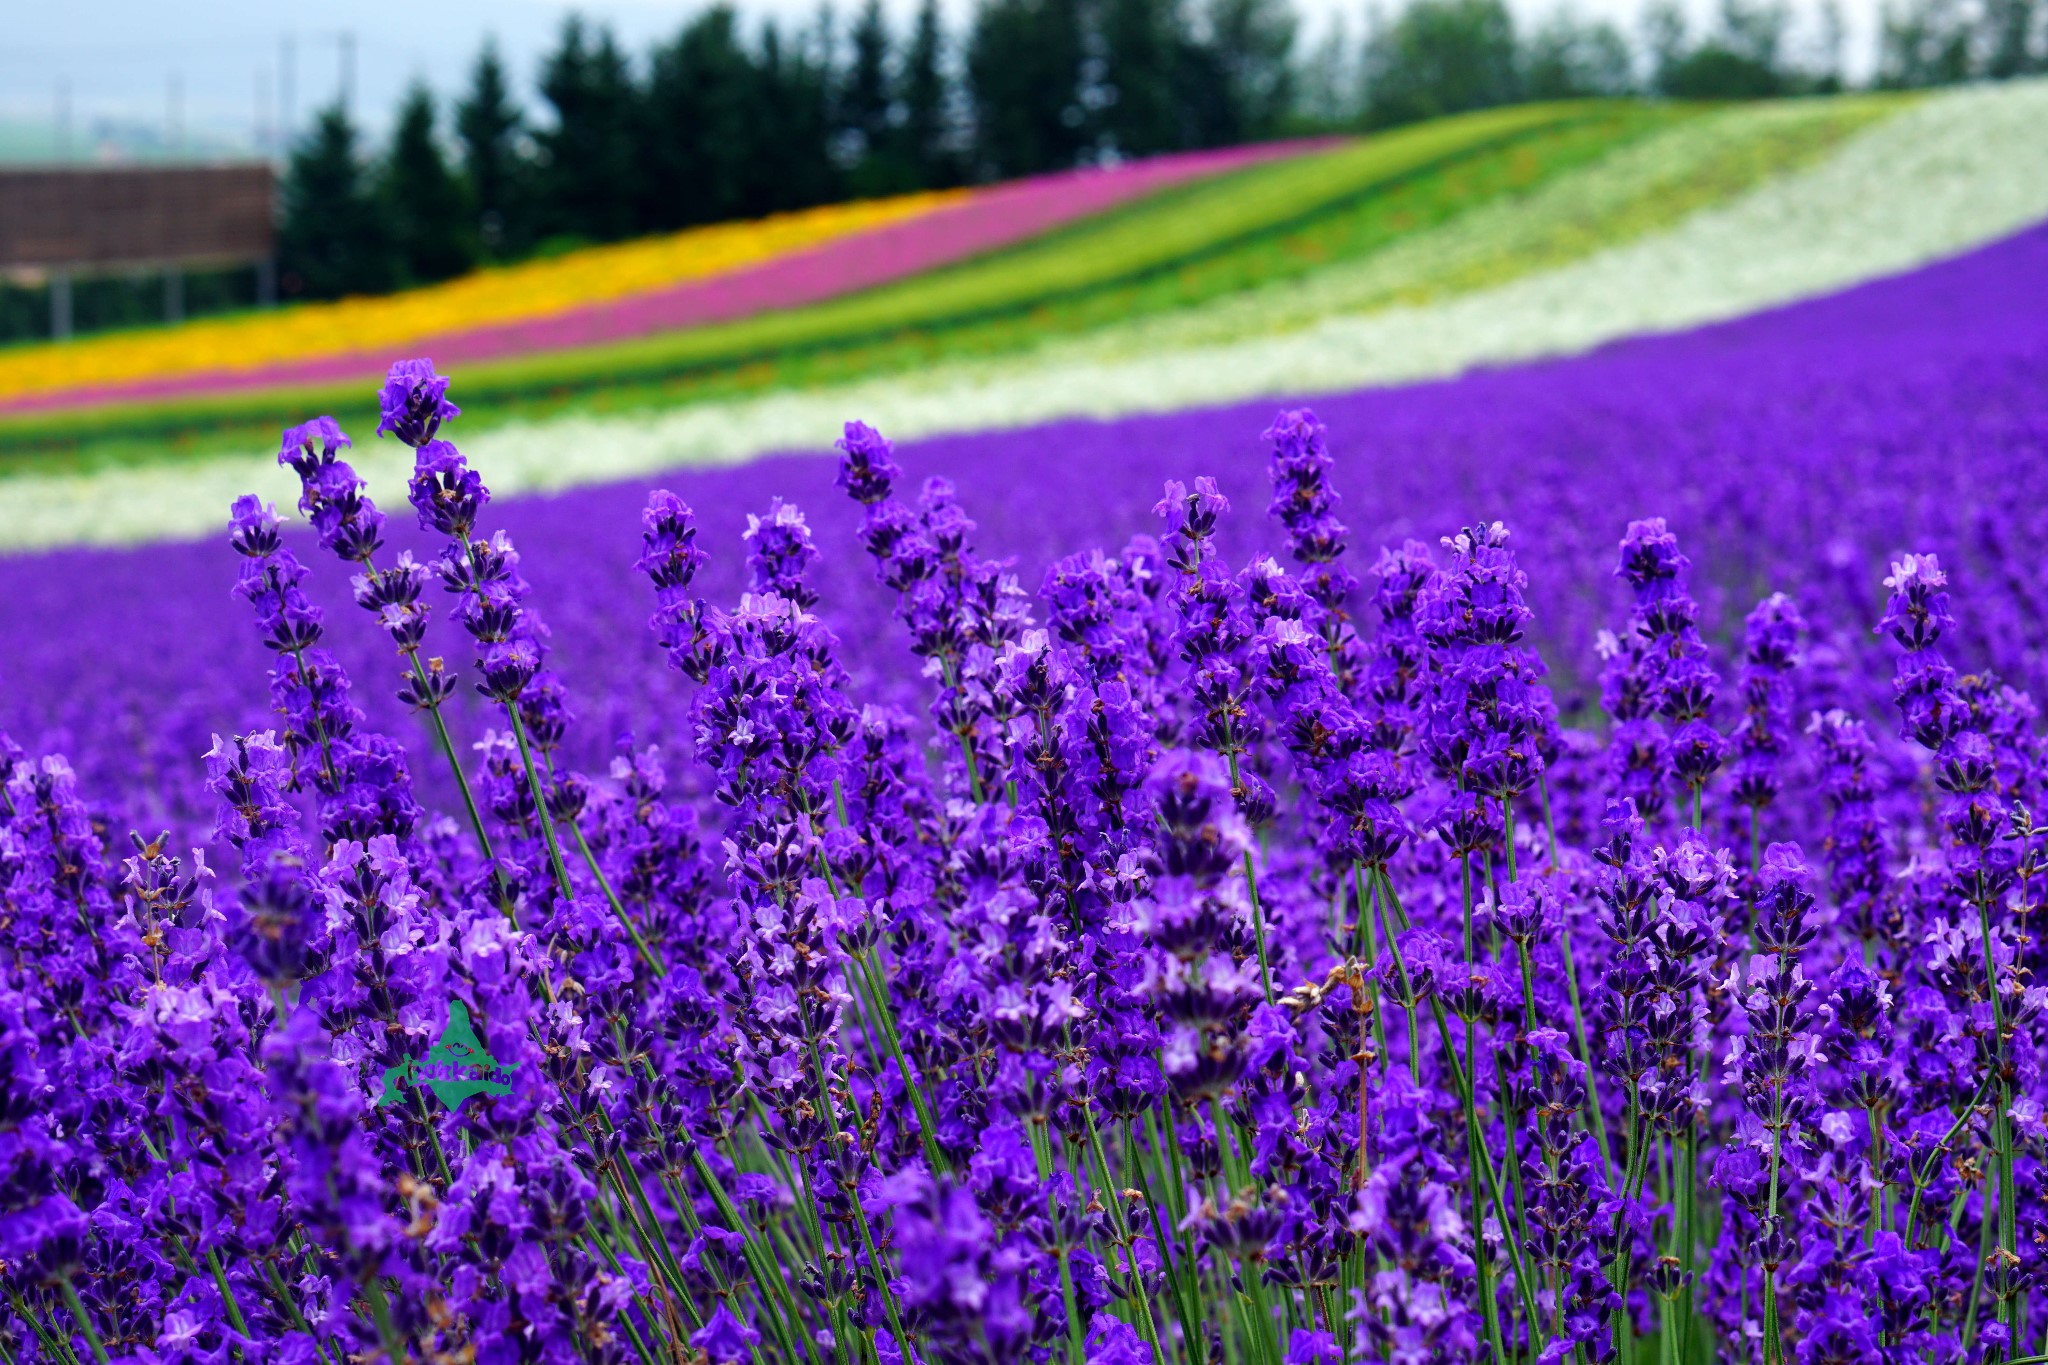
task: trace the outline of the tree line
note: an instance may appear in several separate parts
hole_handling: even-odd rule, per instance
[[[443,279],[479,263],[849,199],[988,181],[1080,164],[1268,138],[1294,127],[1294,15],[1282,0],[986,0],[961,38],[945,32],[934,0],[926,0],[906,33],[893,33],[877,0],[870,0],[842,33],[827,14],[801,30],[766,22],[749,31],[730,6],[710,7],[634,62],[605,28],[571,17],[537,74],[542,116],[529,116],[495,47],[486,43],[448,120],[424,84],[406,94],[385,147],[372,157],[344,109],[327,107],[292,149],[281,193],[281,261],[285,293],[319,298]]]
[[[1674,0],[1654,0],[1634,36],[1564,6],[1525,31],[1500,0],[1413,0],[1389,19],[1373,13],[1359,42],[1337,28],[1312,51],[1297,51],[1298,20],[1287,0],[981,0],[963,33],[948,33],[932,0],[899,32],[874,0],[841,29],[828,10],[804,27],[745,22],[729,5],[714,5],[635,58],[605,28],[572,16],[537,71],[538,111],[528,111],[495,47],[486,42],[451,110],[420,84],[406,95],[384,146],[373,153],[341,107],[324,109],[292,149],[281,193],[281,279],[287,295],[322,297],[387,290],[571,246],[861,197],[974,183],[1081,165],[1305,132],[1380,127],[1528,99],[1631,95],[1740,99],[1841,89],[1842,28],[1835,0],[1823,0],[1819,40],[1793,52],[1784,0],[1724,0],[1716,21],[1695,31]],[[1923,85],[2048,70],[2048,0],[1896,0],[1885,14],[1879,84]]]

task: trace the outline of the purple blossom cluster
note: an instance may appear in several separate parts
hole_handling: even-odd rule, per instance
[[[2030,920],[2048,883],[2047,752],[2033,701],[1976,655],[1971,602],[1932,553],[1869,567],[1862,644],[1838,631],[1843,594],[1766,581],[1724,638],[1669,522],[1634,521],[1606,563],[1623,599],[1599,638],[1598,705],[1556,683],[1514,529],[1485,519],[1356,555],[1323,424],[1290,410],[1263,434],[1274,536],[1205,476],[1166,480],[1148,529],[1030,576],[989,548],[952,482],[912,479],[883,435],[849,423],[837,463],[865,566],[912,666],[878,678],[832,612],[847,575],[797,504],[771,499],[721,548],[682,496],[659,490],[605,552],[636,569],[681,743],[580,737],[582,697],[540,606],[556,604],[447,432],[459,413],[430,363],[401,362],[383,389],[381,432],[415,451],[403,550],[325,418],[284,434],[310,541],[253,498],[232,508],[235,591],[261,652],[273,717],[186,758],[207,817],[151,839],[89,802],[64,758],[0,747],[0,1351],[13,1362],[748,1362],[752,1365],[1335,1365],[1339,1362],[2024,1362],[2048,1357],[2042,952]],[[460,1024],[501,1083],[458,1104],[386,1078],[416,1065]],[[351,669],[304,551],[343,580],[359,610]]]

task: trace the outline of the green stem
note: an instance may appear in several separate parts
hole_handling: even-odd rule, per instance
[[[1978,902],[1981,945],[1994,1020],[1993,1065],[1998,1087],[1998,1106],[1993,1115],[1993,1134],[1998,1185],[1996,1212],[1998,1244],[2007,1265],[2016,1264],[2016,1193],[2013,1145],[2007,1113],[2012,1104],[2005,1064],[2005,1032],[2002,1001],[1991,944],[1992,933],[1987,902]],[[2008,1329],[2008,1342],[2016,1340],[2016,1301],[2009,1297],[2000,1299],[1999,1316]]]
[[[372,1277],[364,1281],[363,1289],[380,1342],[391,1365],[405,1365],[408,1357],[392,1323],[388,1304],[381,1283]]]
[[[859,988],[870,1003],[885,1045],[900,1074],[918,1120],[921,1143],[934,1175],[946,1175],[951,1167],[936,1142],[936,1124],[928,1099],[908,1063],[887,991],[883,983],[879,960],[875,960],[871,948],[849,955],[860,981]]]
[[[573,888],[566,871],[545,793],[538,777],[522,719],[519,715],[516,702],[506,702],[506,711],[521,759],[528,787],[534,803],[549,855],[550,863],[558,889],[564,898],[573,898]]]
[[[1255,940],[1265,998],[1269,1005],[1275,1001],[1268,957],[1267,939],[1251,851],[1248,847],[1243,854],[1244,866],[1255,932]]]
[[[850,1188],[850,1201],[889,1324],[899,1351],[907,1356],[910,1348],[910,1339],[904,1331],[890,1286],[888,1268],[879,1255],[858,1190]]]
[[[666,965],[654,954],[615,893],[588,844],[578,823],[572,819],[567,823],[580,853],[618,922],[629,936],[642,959],[657,976],[666,975]]]
[[[1976,1266],[1961,1338],[1964,1342],[1973,1342],[1983,1284],[1985,1262],[1989,1258],[1995,1225],[1995,1212],[1990,1201],[1990,1190],[1987,1185],[1982,1202]]]
[[[1353,867],[1354,897],[1356,901],[1359,933],[1363,943],[1369,981],[1365,988],[1372,1003],[1371,1024],[1379,1064],[1383,1069],[1389,1062],[1383,1019],[1378,1007],[1376,906],[1367,897],[1362,865],[1354,860]],[[1361,1149],[1364,1149],[1364,1132],[1361,1128]]]
[[[248,1335],[246,1321],[227,1279],[216,1250],[209,1248],[206,1253],[207,1263],[213,1279],[221,1295],[231,1322],[237,1333],[244,1336]]]
[[[472,790],[455,749],[440,706],[436,704],[425,708],[434,729],[438,746],[447,758],[473,832],[477,838],[483,856],[495,866],[495,854]],[[417,648],[406,652],[406,657],[416,680],[425,688],[427,682],[426,673],[419,661]]]
[[[791,1339],[803,1345],[805,1357],[816,1365],[818,1360],[812,1334],[803,1330],[801,1316],[789,1294],[787,1282],[777,1268],[777,1264],[732,1201],[701,1151],[692,1145],[690,1156],[693,1166],[730,1230],[741,1234],[744,1255],[761,1291],[763,1302],[776,1302],[781,1317],[791,1325]]]
[[[75,1365],[76,1357],[70,1346],[68,1337],[54,1335],[52,1326],[46,1326],[41,1316],[29,1306],[19,1293],[10,1288],[7,1292],[9,1300],[19,1317],[28,1324],[47,1354],[57,1361]]]
[[[1400,927],[1405,921],[1384,868],[1376,868],[1375,873],[1377,890],[1387,896],[1387,903],[1396,921],[1388,926],[1388,947],[1394,959],[1402,983],[1403,1009],[1407,1024],[1407,1043],[1409,1067],[1412,1081],[1420,1082],[1420,1036],[1417,1028],[1413,988],[1399,944]],[[1357,890],[1362,908],[1367,903],[1362,883]],[[1361,876],[1361,864],[1354,862],[1354,877]],[[1368,907],[1363,913],[1371,915]]]
[[[1911,1197],[1904,1241],[1904,1247],[1909,1251],[1913,1249],[1917,1215],[1923,1193],[1932,1180],[1935,1166],[1977,1106],[1983,1101],[1991,1083],[1988,1079],[1972,1099],[1957,1115],[1954,1121],[1916,1176],[1913,1193]]]

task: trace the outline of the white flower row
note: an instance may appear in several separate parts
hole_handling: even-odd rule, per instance
[[[1216,320],[1195,316],[1049,345],[1023,357],[941,363],[909,375],[692,405],[649,416],[579,416],[496,428],[463,443],[496,492],[549,489],[752,458],[776,450],[823,449],[846,418],[859,416],[898,438],[1008,427],[1073,416],[1105,418],[1264,397],[1297,396],[1452,375],[1476,365],[1580,352],[1618,338],[1721,320],[1902,270],[1990,241],[2048,216],[2048,80],[1951,91],[1925,99],[1859,133],[1823,161],[1662,230],[1558,267],[1452,297],[1354,312],[1387,283],[1371,265],[1356,272],[1350,290],[1331,289],[1327,311],[1301,312],[1316,283],[1214,305]],[[0,548],[139,541],[212,534],[234,494],[255,490],[290,505],[292,482],[255,456],[63,475],[28,475],[0,481]],[[382,502],[402,499],[403,453],[368,443],[357,462]],[[1418,266],[1433,251],[1456,253],[1469,226],[1450,225],[1451,243],[1401,247]],[[1543,213],[1569,213],[1568,187],[1560,182]]]
[[[1852,133],[1910,105],[1896,96],[1845,100],[1797,100],[1735,105],[1681,121],[1632,142],[1580,169],[1541,182],[1528,192],[1495,199],[1425,231],[1407,235],[1360,259],[1334,264],[1301,278],[1095,333],[1088,341],[1094,354],[1140,353],[1306,327],[1331,317],[1436,301],[1570,263],[1678,224],[1695,212],[1736,197],[1776,173],[1815,163]]]

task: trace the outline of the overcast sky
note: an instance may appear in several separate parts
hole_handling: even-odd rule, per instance
[[[312,5],[226,0],[5,0],[0,5],[0,119],[16,124],[52,125],[67,101],[76,148],[95,123],[109,119],[160,131],[179,119],[191,140],[248,142],[260,124],[272,122],[284,86],[299,123],[339,91],[344,33],[354,37],[355,112],[374,128],[382,125],[406,83],[421,76],[442,93],[457,91],[484,35],[495,35],[529,98],[537,65],[572,9],[609,24],[632,53],[672,33],[703,5],[670,0],[598,0],[576,5],[547,0],[336,0]],[[1880,0],[1840,0],[1848,25],[1852,72],[1869,68]],[[1312,36],[1341,18],[1353,36],[1363,31],[1367,0],[1294,0]],[[748,16],[806,21],[816,13],[819,0],[738,0]],[[1575,0],[1581,13],[1611,17],[1632,31],[1641,0]],[[1795,0],[1795,44],[1809,40],[1820,0]],[[1533,22],[1558,0],[1508,0],[1518,18]],[[941,0],[957,33],[973,0]],[[1704,23],[1720,0],[1687,0],[1699,23]],[[900,21],[906,21],[917,0],[884,0]],[[837,0],[843,14],[861,0]],[[1384,0],[1383,9],[1397,9],[1401,0]]]

